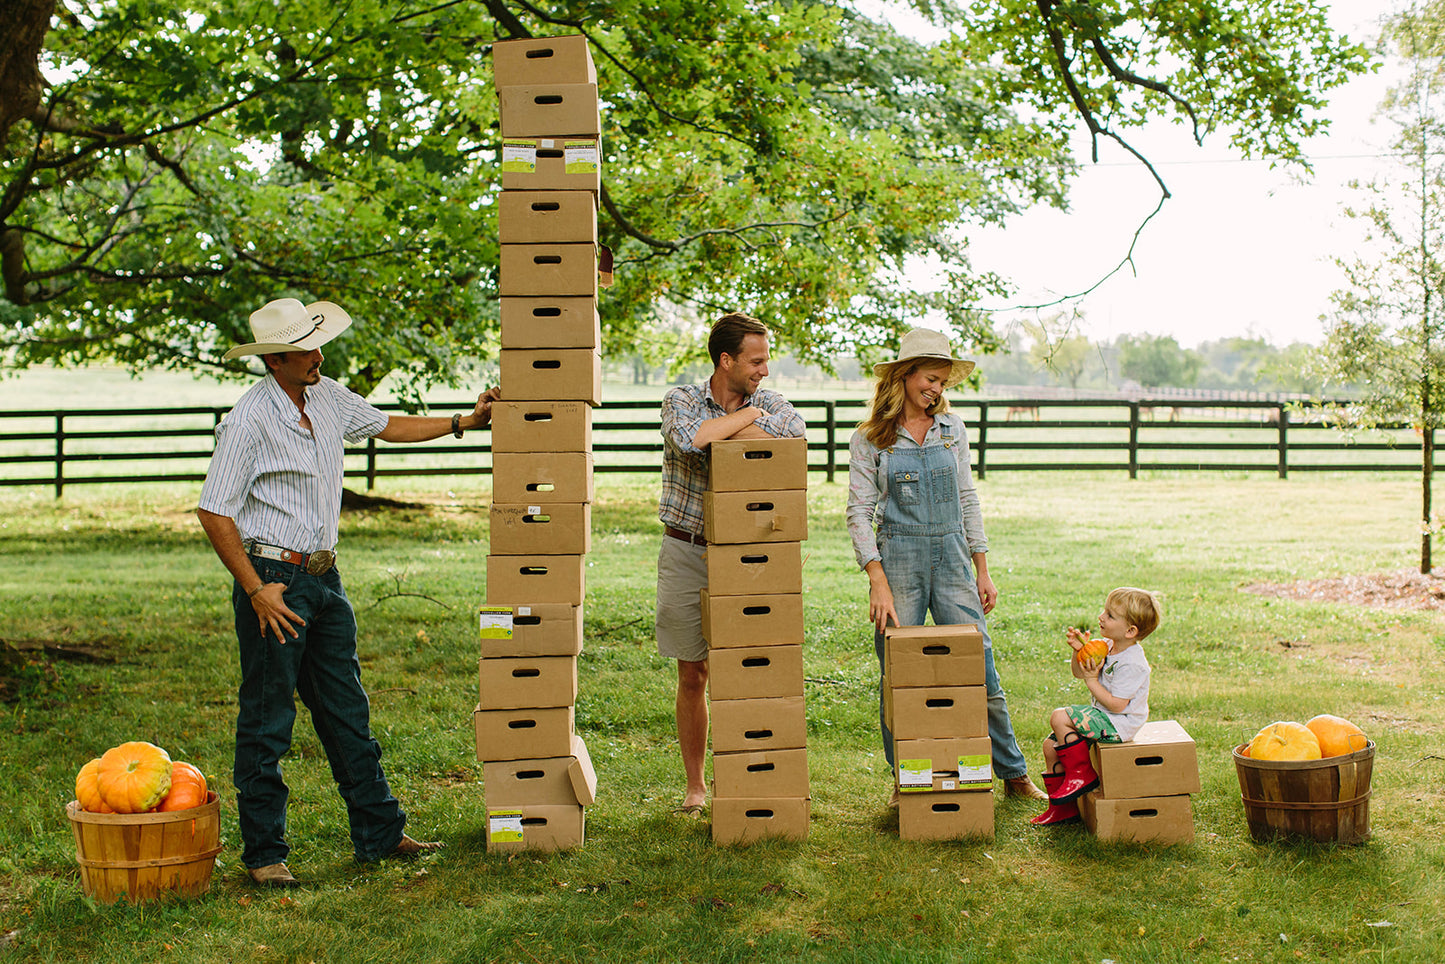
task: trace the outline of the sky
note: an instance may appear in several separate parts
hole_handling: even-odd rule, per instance
[[[1305,143],[1315,171],[1307,182],[1297,169],[1240,159],[1222,133],[1212,134],[1198,147],[1186,128],[1162,121],[1125,137],[1153,163],[1173,195],[1141,234],[1133,262],[1082,300],[1081,332],[1095,341],[1142,333],[1172,336],[1184,347],[1227,336],[1261,337],[1279,347],[1298,341],[1319,344],[1325,332],[1319,317],[1329,309],[1329,293],[1344,284],[1333,257],[1349,257],[1362,239],[1361,229],[1342,213],[1342,205],[1359,194],[1346,186],[1352,178],[1367,178],[1380,168],[1390,125],[1371,122],[1388,82],[1377,73],[1335,89],[1324,113],[1332,122],[1329,135]],[[1082,171],[1071,190],[1070,212],[1041,208],[1018,217],[1003,228],[970,232],[974,266],[997,271],[1014,282],[1018,294],[983,307],[994,308],[1043,303],[1090,288],[1124,258],[1135,230],[1158,202],[1159,191],[1148,171],[1108,140],[1101,140],[1100,164],[1089,162],[1087,137],[1078,138]],[[1381,0],[1332,0],[1331,23],[1358,42],[1375,39]]]

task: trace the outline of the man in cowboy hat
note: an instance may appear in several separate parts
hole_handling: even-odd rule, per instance
[[[245,393],[216,429],[216,444],[196,513],[218,557],[234,577],[232,596],[242,675],[233,773],[244,848],[242,858],[253,881],[262,886],[293,887],[299,883],[284,864],[289,851],[285,838],[287,791],[279,761],[289,747],[295,715],[293,691],[306,703],[347,807],[355,856],[361,861],[416,854],[441,845],[418,842],[404,833],[406,816],[390,790],[380,764],[381,749],[370,732],[368,699],[360,681],[355,617],[335,566],[343,472],[343,442],[375,437],[394,442],[420,442],[487,426],[498,390],[484,391],[471,412],[447,417],[389,416],[320,372],[323,346],[348,328],[352,319],[334,303],[307,304],[288,298],[270,302],[250,316],[254,341],[231,349],[225,359],[260,354],[268,374]]]

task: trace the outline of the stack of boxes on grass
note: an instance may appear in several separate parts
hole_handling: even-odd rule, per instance
[[[1191,795],[1200,789],[1195,743],[1177,721],[1166,720],[1147,722],[1128,743],[1095,743],[1091,748],[1091,761],[1099,777],[1100,787],[1078,799],[1079,809],[1087,829],[1101,839],[1188,843],[1194,840]]]
[[[599,104],[595,69],[584,37],[576,36],[500,42],[494,45],[494,75],[502,110],[503,191],[499,202],[502,400],[492,406],[493,494],[485,605],[481,612],[481,653],[475,729],[478,758],[482,760],[489,850],[565,849],[584,842],[584,808],[595,799],[596,777],[584,744],[574,730],[593,481],[592,408],[600,403],[597,196],[600,185]]]
[[[891,627],[885,632],[884,715],[892,734],[899,802],[899,835],[904,840],[939,840],[969,837],[993,838],[994,833],[991,746],[988,734],[983,636],[973,624]]]
[[[804,438],[718,441],[711,444],[709,481],[703,504],[708,586],[702,593],[702,626],[709,645],[709,703],[713,756],[712,838],[716,844],[744,843],[766,838],[802,840],[808,836],[810,812],[802,654],[804,631],[801,542],[807,538],[807,452]]]

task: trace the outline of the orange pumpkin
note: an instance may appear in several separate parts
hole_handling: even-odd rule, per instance
[[[189,809],[200,806],[205,803],[208,797],[208,788],[206,779],[199,769],[192,764],[182,761],[174,761],[172,765],[170,791],[155,809],[159,812],[169,812]]]
[[[1329,714],[1320,714],[1306,722],[1305,726],[1315,735],[1320,745],[1322,757],[1329,757],[1349,754],[1367,748],[1368,739],[1360,728],[1348,720]]]
[[[83,811],[104,813],[114,813],[113,808],[106,804],[99,790],[99,769],[102,759],[97,757],[85,764],[77,774],[75,790],[76,798]]]
[[[165,750],[148,742],[132,741],[107,750],[98,767],[98,781],[100,792],[106,803],[118,813],[142,813],[156,806],[169,792],[171,780],[171,760]]]
[[[1086,638],[1080,648],[1074,652],[1073,660],[1077,663],[1082,664],[1090,661],[1102,659],[1109,655],[1112,645],[1110,640],[1103,638]]]
[[[1322,755],[1318,739],[1310,729],[1300,723],[1289,721],[1270,723],[1258,732],[1248,746],[1248,756],[1257,759],[1271,761],[1296,761],[1320,759]]]

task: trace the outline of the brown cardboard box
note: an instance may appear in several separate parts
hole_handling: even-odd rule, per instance
[[[488,805],[487,815],[487,852],[501,852],[527,850],[552,851],[568,849],[579,846],[585,841],[585,811],[581,805],[530,805],[528,806],[495,809]]]
[[[1201,787],[1194,741],[1176,720],[1148,721],[1128,743],[1094,743],[1089,752],[1101,782],[1100,795],[1110,799],[1124,799],[1198,793]]]
[[[508,137],[503,139],[502,156],[502,190],[586,190],[599,193],[601,178],[601,141],[595,137]]]
[[[564,503],[591,503],[594,495],[592,455],[584,452],[493,453],[493,501],[509,504]]]
[[[961,739],[895,740],[896,776],[900,792],[987,790],[992,788],[991,741],[987,736]]]
[[[1079,798],[1079,811],[1088,830],[1102,840],[1121,841],[1149,841],[1169,844],[1194,842],[1191,796],[1187,794],[1119,799],[1104,798],[1095,790]]]
[[[574,84],[548,84],[499,87],[501,133],[503,137],[539,137],[600,136],[600,116],[598,88],[596,83]]]
[[[806,492],[802,490],[781,490],[762,492],[706,492],[704,496],[704,535],[709,543],[736,544],[786,542],[799,542],[807,540],[807,515]]]
[[[492,50],[494,84],[496,88],[534,84],[552,84],[597,83],[597,76],[586,38],[580,34],[552,37],[529,38],[494,42]]]
[[[509,710],[482,710],[479,706],[474,712],[475,740],[478,760],[485,761],[549,758],[567,756],[571,751],[574,720],[574,706],[541,708],[525,708]]]
[[[518,554],[579,555],[590,551],[590,505],[585,503],[540,503],[528,505],[493,504],[490,509],[490,549],[498,555]]]
[[[780,698],[727,700],[710,704],[713,753],[750,752],[807,747],[804,697],[784,697]]]
[[[714,753],[712,757],[714,797],[753,798],[810,797],[809,778],[806,747],[752,752]]]
[[[802,561],[801,544],[796,542],[710,545],[705,553],[708,576],[708,593],[713,596],[769,594],[777,593],[797,594],[802,592]]]
[[[506,761],[493,761],[484,763],[483,774],[485,800],[488,810],[505,809],[534,805],[580,805],[567,770],[575,758],[568,757]]]
[[[596,244],[598,240],[597,225],[596,196],[591,191],[505,191],[501,194],[498,210],[499,239],[502,244],[557,244],[576,243]]]
[[[479,659],[479,705],[483,710],[557,707],[575,705],[578,689],[577,658],[569,656],[511,657]]]
[[[807,443],[805,438],[769,438],[765,439],[730,439],[713,442],[710,446],[708,489],[712,491],[734,491],[753,492],[807,489]]]
[[[481,658],[549,656],[578,656],[583,650],[583,616],[582,607],[558,603],[527,605],[483,605],[479,611]]]
[[[601,354],[589,349],[503,349],[500,353],[500,381],[511,400],[578,400],[595,406],[601,403]]]
[[[914,687],[901,688],[889,686],[883,690],[885,716],[895,739],[945,739],[987,736],[987,702],[985,686]]]
[[[712,832],[713,843],[721,845],[743,844],[763,839],[807,840],[810,815],[810,800],[806,798],[736,798],[714,797],[711,806]]]
[[[800,696],[804,695],[802,645],[794,644],[736,648],[721,648],[710,650],[708,661],[708,690],[711,701],[724,700]]]
[[[590,806],[596,801],[597,778],[594,767],[584,741],[580,735],[572,734],[572,755],[567,771],[574,795],[578,803],[584,806]]]
[[[509,400],[493,402],[492,414],[492,453],[527,454],[542,452],[590,452],[592,445],[592,406],[580,400]]]
[[[993,793],[991,789],[985,792],[972,791],[901,794],[899,802],[899,835],[902,840],[945,840],[975,837],[989,839],[994,837]]]
[[[579,348],[597,350],[601,349],[600,318],[595,297],[560,297],[535,296],[531,297],[508,297],[500,299],[501,345],[502,349],[559,348]],[[495,440],[496,426],[496,408],[494,404],[493,431]]]
[[[802,644],[804,635],[804,618],[801,594],[777,594],[746,596],[712,596],[708,590],[702,590],[701,597],[702,634],[712,648],[749,647],[769,645]]]
[[[541,603],[563,603],[581,605],[585,597],[585,557],[580,555],[563,555],[520,554],[516,555],[487,555],[487,603],[514,603],[519,600]]]
[[[920,626],[890,627],[885,630],[885,671],[893,687],[985,685],[985,663],[983,637],[973,624],[948,626]]]
[[[507,244],[501,246],[499,294],[503,296],[582,296],[595,299],[597,290],[597,248],[593,244],[575,243],[571,244]],[[507,397],[513,397],[509,385]]]

